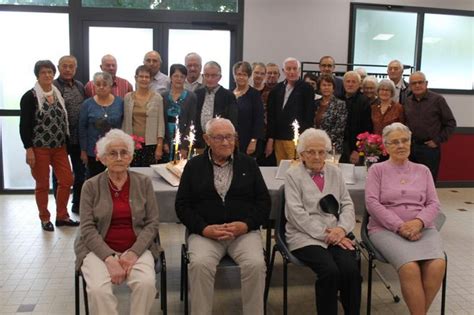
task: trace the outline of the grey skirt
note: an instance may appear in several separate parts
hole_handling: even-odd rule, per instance
[[[442,248],[441,238],[439,232],[434,228],[427,228],[422,231],[422,237],[417,241],[410,241],[393,232],[385,230],[375,232],[369,235],[369,238],[377,249],[393,267],[397,270],[403,265],[409,262],[436,259],[440,258],[444,259],[444,254]]]

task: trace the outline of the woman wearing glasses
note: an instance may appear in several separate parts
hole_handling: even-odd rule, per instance
[[[340,295],[345,314],[360,314],[361,284],[362,279],[358,267],[355,249],[352,242],[347,236],[353,229],[355,225],[355,219],[354,206],[339,168],[333,164],[325,162],[326,155],[331,148],[331,141],[326,132],[320,129],[309,128],[301,134],[297,147],[297,151],[301,158],[302,164],[288,169],[285,180],[285,196],[286,200],[285,213],[287,219],[286,230],[286,240],[290,250],[297,258],[306,263],[317,275],[317,279],[315,283],[317,314],[338,314],[338,290]]]
[[[233,73],[236,86],[233,92],[236,98],[238,113],[238,122],[236,127],[238,135],[240,152],[254,157],[259,156],[263,150],[264,108],[260,93],[254,88],[249,85],[249,79],[252,74],[252,67],[248,62],[240,61],[233,65]]]
[[[158,231],[158,210],[151,181],[148,177],[128,170],[134,154],[134,142],[131,136],[118,129],[113,129],[97,142],[97,156],[108,170],[84,182],[80,203],[81,229],[75,244],[76,269],[81,271],[86,282],[91,314],[117,314],[117,299],[114,295],[112,285],[125,282],[131,289],[130,314],[149,314],[156,296],[154,260],[158,258],[161,249],[155,241]]]
[[[444,274],[445,264],[440,235],[435,227],[434,222],[440,210],[440,205],[430,171],[426,166],[409,161],[411,132],[406,126],[400,123],[393,123],[383,128],[383,139],[390,160],[373,165],[369,170],[365,191],[367,210],[370,215],[368,226],[369,238],[375,246],[397,271],[399,276],[403,296],[411,314],[426,314],[441,285]]]
[[[96,142],[112,128],[121,128],[122,124],[124,104],[122,98],[115,96],[111,93],[113,82],[112,76],[106,72],[98,72],[94,74],[93,81],[96,95],[84,101],[80,111],[79,128],[79,138],[81,150],[81,159],[87,167],[87,178],[90,178],[104,171],[105,167],[96,157]]]
[[[376,101],[372,103],[371,108],[371,116],[373,127],[373,133],[381,135],[383,130],[386,126],[395,122],[399,122],[404,123],[404,113],[403,108],[401,104],[392,100],[396,90],[394,83],[388,79],[383,79],[378,83],[377,90],[377,97]]]
[[[37,81],[34,87],[26,92],[21,99],[20,104],[21,111],[20,118],[20,131],[21,139],[26,150],[26,162],[29,166],[35,182],[35,198],[37,203],[42,229],[49,232],[54,231],[54,227],[50,220],[50,213],[48,209],[48,200],[50,169],[50,164],[58,180],[58,187],[56,195],[56,226],[76,226],[80,223],[70,219],[67,210],[67,205],[71,187],[73,182],[73,177],[67,154],[66,145],[68,133],[68,118],[64,101],[59,90],[53,84],[56,68],[50,60],[40,60],[35,63],[34,71]]]

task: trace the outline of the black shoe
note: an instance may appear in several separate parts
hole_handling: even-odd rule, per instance
[[[57,226],[55,227],[67,226],[76,227],[74,226],[79,226],[80,222],[79,221],[75,221],[71,219],[66,219],[68,220],[56,220],[55,225]]]
[[[79,204],[73,204],[71,208],[71,211],[76,214],[79,214]]]
[[[41,222],[42,229],[45,231],[51,232],[54,231],[54,227],[52,223],[49,221],[45,222]]]

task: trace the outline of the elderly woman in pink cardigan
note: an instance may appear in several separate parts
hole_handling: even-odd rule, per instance
[[[369,238],[375,246],[382,254],[398,271],[403,296],[411,314],[426,314],[441,285],[444,275],[445,263],[440,236],[433,223],[439,212],[440,205],[430,171],[426,166],[409,161],[411,133],[407,127],[400,123],[393,123],[383,128],[383,140],[390,157],[387,161],[373,165],[369,170],[366,186],[365,196],[367,208],[370,215],[368,226]]]

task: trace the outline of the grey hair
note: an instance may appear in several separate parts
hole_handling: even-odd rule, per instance
[[[388,66],[389,68],[390,64],[394,63],[397,63],[402,70],[404,70],[404,66],[403,63],[402,63],[398,60],[395,59],[395,60],[390,61],[387,66]]]
[[[285,59],[282,64],[284,70],[286,63],[293,61],[296,61],[297,63],[298,69],[301,69],[301,64],[299,60],[293,57],[289,57]]]
[[[390,134],[395,131],[401,131],[407,133],[410,139],[412,133],[409,128],[405,125],[399,122],[395,122],[383,128],[382,135],[384,145],[386,145]]]
[[[110,86],[114,85],[113,84],[113,81],[112,76],[110,73],[106,72],[96,72],[93,77],[93,81],[94,85],[96,84],[98,80],[102,79],[103,80]]]
[[[348,71],[344,74],[343,79],[344,82],[347,78],[347,77],[352,76],[356,77],[356,78],[359,84],[361,81],[361,77],[359,73],[355,71]]]
[[[194,52],[192,52],[188,53],[185,57],[185,65],[186,63],[188,59],[188,58],[193,57],[193,56],[198,58],[199,59],[199,63],[202,64],[202,58],[198,53]]]
[[[230,120],[225,118],[215,117],[217,118],[213,118],[208,121],[205,126],[205,130],[206,134],[212,134],[212,131],[215,125],[220,124],[226,124],[230,126],[231,127],[234,134],[236,133],[235,127],[234,126]]]
[[[367,75],[367,74],[366,70],[362,67],[359,67],[354,70],[358,73],[359,73],[360,76],[365,78]]]
[[[107,152],[107,147],[114,142],[122,142],[126,145],[130,155],[134,155],[134,148],[135,144],[133,138],[129,135],[120,129],[112,129],[106,133],[104,137],[100,138],[96,143],[97,155],[99,158],[103,158]]]
[[[213,67],[218,68],[219,72],[220,75],[221,73],[221,66],[215,61],[208,61],[204,66],[204,70],[207,67]]]
[[[423,77],[423,81],[427,82],[426,81],[426,76],[423,72],[419,71],[417,71],[415,72],[410,75],[410,80],[412,76],[417,75],[421,75]]]
[[[391,95],[394,96],[396,90],[395,85],[392,80],[388,79],[382,79],[379,83],[377,89],[377,94],[382,87],[389,88],[391,92]]]
[[[321,129],[309,128],[308,127],[299,137],[299,138],[297,146],[297,153],[300,154],[304,151],[305,151],[307,143],[310,139],[319,139],[324,141],[325,143],[325,148],[327,152],[331,151],[332,147],[331,139],[325,131]]]
[[[362,82],[362,86],[363,86],[367,85],[365,84],[371,82],[374,83],[376,88],[377,88],[378,84],[378,81],[376,77],[374,76],[367,76],[367,78],[366,76]]]

